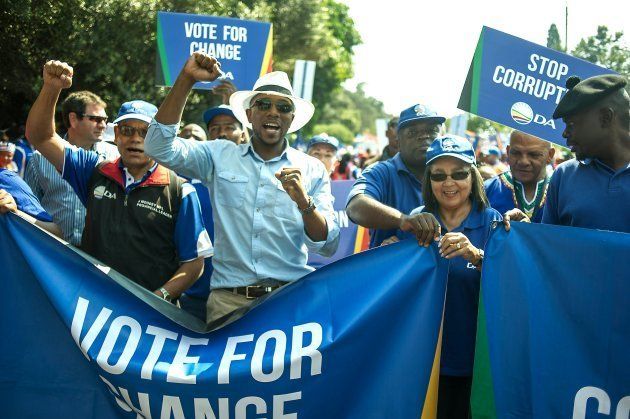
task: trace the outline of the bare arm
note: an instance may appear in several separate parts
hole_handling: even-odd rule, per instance
[[[43,74],[44,84],[35,102],[30,110],[26,124],[26,136],[32,145],[61,172],[63,168],[64,156],[64,145],[62,139],[56,134],[54,121],[55,107],[62,89],[68,88],[72,85],[73,69],[68,64],[57,61],[49,61],[44,65]]]
[[[55,223],[51,222],[40,221],[18,209],[15,201],[11,194],[0,188],[0,215],[8,212],[12,212],[27,220],[29,223],[34,224],[47,231],[61,238],[63,237],[60,228]]]
[[[156,121],[162,124],[169,125],[179,123],[189,94],[194,84],[198,81],[214,81],[220,74],[219,70],[220,65],[215,58],[195,51],[187,61],[177,78],[174,85],[161,105],[155,117]]]
[[[204,260],[203,256],[188,262],[182,263],[178,270],[173,275],[163,286],[174,299],[179,297],[181,294],[193,285],[203,272],[204,266]],[[159,289],[153,292],[162,299],[163,295]]]
[[[367,228],[386,230],[397,229],[413,233],[418,241],[419,245],[427,247],[431,244],[431,242],[438,239],[441,233],[441,227],[435,217],[429,213],[420,213],[413,215],[407,215],[372,198],[364,194],[360,194],[353,198],[347,205],[346,210],[349,217],[357,224]]]

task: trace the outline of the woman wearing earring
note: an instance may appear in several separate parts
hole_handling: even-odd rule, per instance
[[[483,251],[493,225],[501,220],[501,215],[490,207],[484,190],[482,177],[476,167],[474,150],[466,139],[454,136],[443,136],[434,140],[428,149],[426,167],[423,183],[423,198],[425,205],[415,210],[411,214],[422,212],[432,214],[440,224],[443,235],[438,244],[440,255],[450,261],[444,317],[438,400],[438,418],[466,418],[470,416],[470,400],[476,332],[481,270]]]

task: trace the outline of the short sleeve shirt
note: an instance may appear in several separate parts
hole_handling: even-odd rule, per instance
[[[574,159],[563,163],[555,170],[550,182],[542,223],[630,233],[630,164],[616,171],[596,159],[591,159],[581,162]]]
[[[399,153],[390,160],[377,163],[365,169],[356,181],[348,197],[347,204],[359,194],[364,194],[376,200],[405,214],[409,214],[414,209],[423,205],[421,182],[411,173],[402,160]],[[411,233],[401,231],[396,229],[388,230],[380,230],[370,230],[370,248],[379,246],[383,240],[392,236],[396,236],[401,240],[414,237]]]

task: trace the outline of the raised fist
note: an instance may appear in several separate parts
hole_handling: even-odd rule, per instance
[[[202,52],[194,52],[185,64],[182,72],[197,81],[214,81],[221,75],[220,64],[214,57]]]
[[[73,68],[69,65],[67,63],[54,60],[50,60],[44,65],[43,74],[44,84],[46,84],[61,89],[65,89],[71,87],[73,74]]]

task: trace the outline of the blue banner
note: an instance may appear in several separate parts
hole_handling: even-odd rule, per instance
[[[4,417],[89,418],[135,417],[240,419],[246,417],[289,418],[417,418],[422,414],[435,358],[446,287],[447,263],[438,256],[436,248],[422,249],[412,240],[364,252],[325,267],[277,291],[248,310],[207,328],[205,324],[68,246],[13,215],[0,216],[0,283],[6,297],[0,307],[0,400]]]
[[[218,80],[210,83],[198,82],[193,87],[199,89],[210,89],[224,79],[230,80],[240,90],[250,90],[258,78],[271,70],[273,43],[272,25],[268,23],[213,16],[166,12],[157,12],[157,49],[156,70],[157,84],[171,86],[187,60],[193,52],[202,51],[216,57],[221,64],[221,68],[224,73]]]
[[[345,209],[345,205],[347,198],[354,183],[354,180],[339,180],[331,182],[331,191],[334,198],[334,202],[333,206],[336,213],[340,228],[340,236],[338,249],[332,257],[327,258],[315,253],[309,253],[308,264],[316,269],[358,252],[361,250],[361,242],[357,243],[357,239],[358,226],[351,221],[348,216]],[[366,235],[368,230],[365,230]]]
[[[568,77],[576,75],[583,79],[592,76],[615,72],[558,51],[553,50],[485,26],[484,25],[458,106],[461,109],[516,129],[564,146],[566,142],[562,135],[565,126],[561,121],[552,119],[553,111],[566,91],[565,83]]]
[[[508,234],[502,228],[496,230],[486,246],[482,285],[493,390],[498,418],[628,418],[630,413],[630,234],[535,224],[514,223]]]

